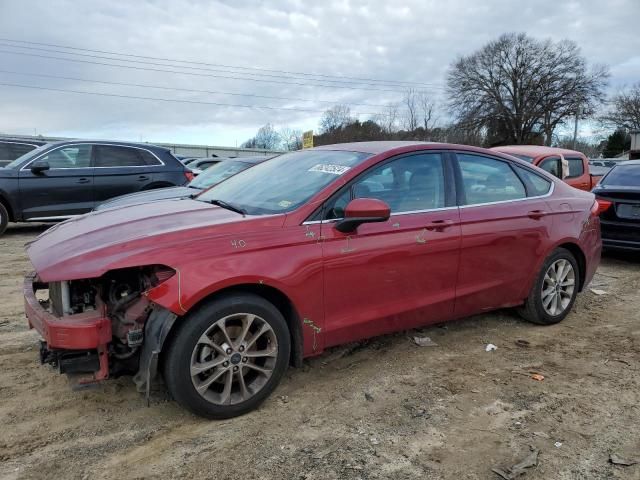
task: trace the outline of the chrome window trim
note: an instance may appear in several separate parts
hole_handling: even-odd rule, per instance
[[[449,207],[444,207],[432,209],[406,211],[391,213],[390,218],[395,216],[399,216],[412,214],[427,213],[431,212],[444,211],[458,209],[458,206],[453,206]],[[315,224],[330,223],[342,220],[345,218],[334,218],[336,219],[331,219],[311,221],[307,221],[302,223],[302,225],[310,225]]]
[[[159,161],[161,165],[143,165],[137,166],[103,167],[91,167],[59,168],[52,168],[49,170],[72,170],[76,168],[92,168],[96,169],[115,168],[144,168],[165,166],[165,163],[153,152],[147,148],[135,146],[120,144],[92,143],[90,142],[83,142],[79,143],[70,143],[66,145],[62,145],[43,153],[29,162],[20,169],[20,171],[27,169],[29,165],[52,152],[65,148],[77,145],[104,146],[109,146],[127,148],[132,148],[145,151],[149,153]]]
[[[460,205],[459,208],[466,208],[482,206],[502,204],[516,202],[524,201],[533,199],[546,198],[552,195],[555,189],[555,182],[551,181],[551,186],[549,190],[546,194],[542,195],[534,196],[526,196],[522,198],[492,202],[479,203],[477,204]]]

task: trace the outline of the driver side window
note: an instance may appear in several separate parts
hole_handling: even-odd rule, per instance
[[[85,168],[90,167],[91,157],[91,146],[83,144],[84,145],[74,145],[56,149],[48,153],[39,159],[40,160],[48,163],[51,169]]]
[[[346,205],[354,198],[372,198],[381,200],[389,205],[392,214],[406,212],[437,209],[445,206],[444,172],[441,154],[437,153],[424,153],[415,155],[405,156],[371,169],[360,176],[326,205],[324,219],[332,219],[343,218]]]

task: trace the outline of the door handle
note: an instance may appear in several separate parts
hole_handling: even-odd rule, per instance
[[[440,220],[435,220],[425,227],[428,231],[442,231],[446,228],[452,226],[454,223],[454,221],[450,219],[444,219]]]
[[[86,184],[91,182],[91,179],[87,178],[79,178],[76,183],[82,184]]]
[[[141,175],[138,177],[138,181],[144,181],[149,180],[150,177],[145,175]]]
[[[547,212],[543,210],[533,210],[528,212],[528,217],[536,220],[541,218],[547,215]]]

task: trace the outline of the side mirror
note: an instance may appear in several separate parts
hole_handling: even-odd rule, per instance
[[[353,200],[347,204],[343,219],[336,223],[335,228],[342,233],[346,233],[354,231],[361,223],[383,222],[389,219],[390,215],[390,207],[384,202],[380,200],[368,198],[359,198]]]
[[[37,160],[31,164],[30,168],[32,172],[32,173],[37,174],[41,173],[50,169],[48,162],[40,160]]]

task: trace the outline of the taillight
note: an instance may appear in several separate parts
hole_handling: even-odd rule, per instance
[[[191,182],[195,177],[194,173],[193,172],[189,170],[185,170],[184,173],[185,176],[187,180],[187,182]]]
[[[593,215],[598,216],[609,209],[611,207],[612,203],[612,202],[607,200],[601,199],[596,199],[592,207],[591,212]]]

